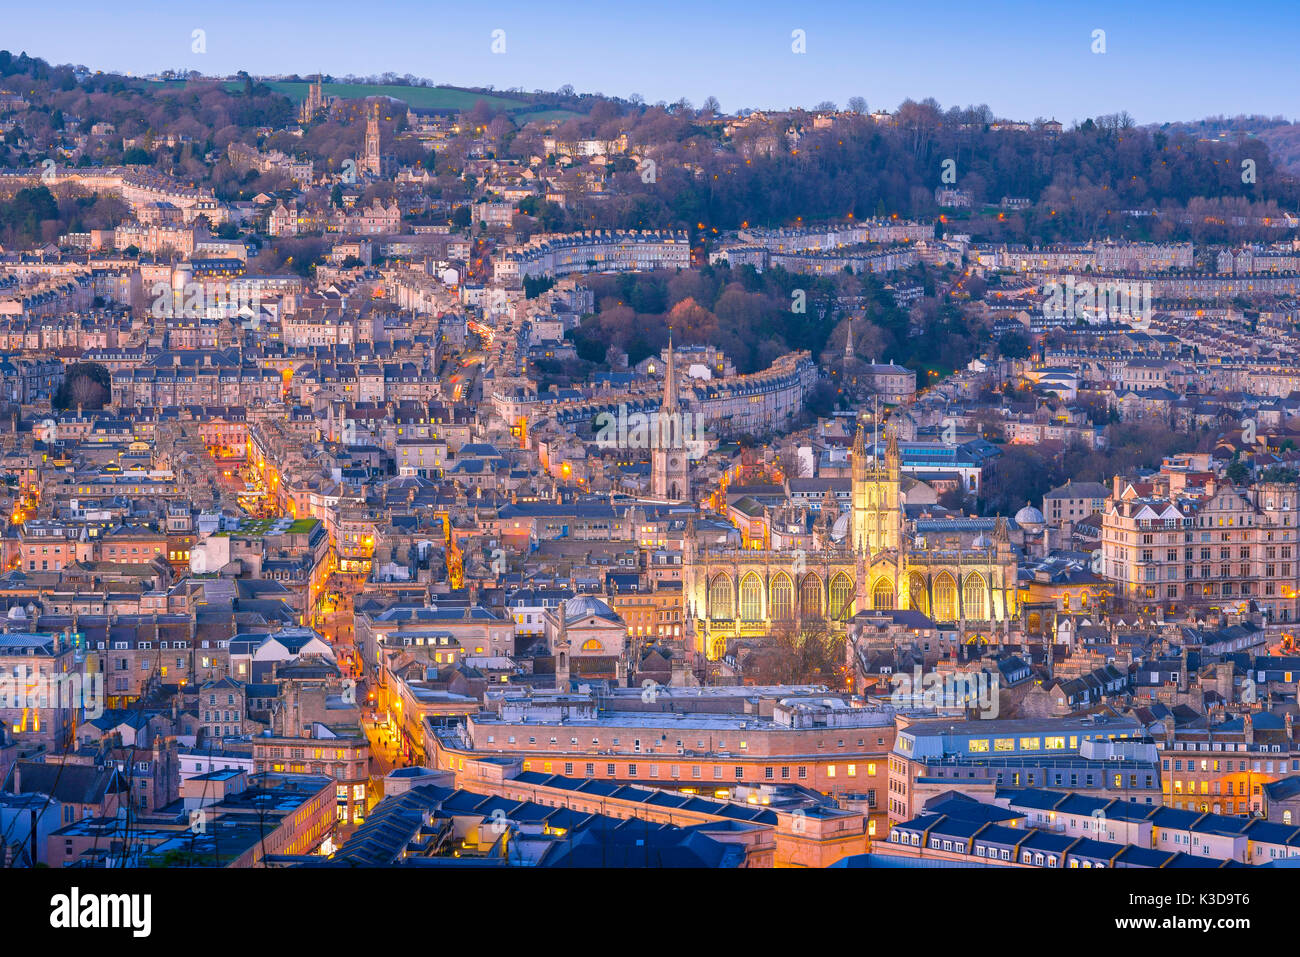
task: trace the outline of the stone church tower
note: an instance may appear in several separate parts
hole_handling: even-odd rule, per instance
[[[852,450],[852,507],[851,528],[853,552],[869,556],[880,552],[899,550],[902,540],[902,522],[900,456],[896,430],[887,429],[888,439],[883,465],[879,460],[868,463],[865,445],[865,430],[860,422]]]
[[[658,415],[658,427],[652,429],[654,444],[651,456],[651,491],[654,498],[669,501],[686,501],[690,499],[688,450],[686,440],[688,413],[683,413],[680,408],[675,369],[675,357],[670,337],[663,397]]]
[[[367,120],[365,140],[365,149],[362,166],[363,171],[379,177],[382,173],[382,164],[379,119],[380,108],[379,103],[375,101],[372,105],[371,115]]]
[[[327,106],[323,91],[322,76],[318,74],[315,80],[310,83],[307,95],[299,111],[299,122],[305,125],[316,119],[318,115],[324,112]]]

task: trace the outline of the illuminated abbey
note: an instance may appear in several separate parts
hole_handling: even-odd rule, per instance
[[[694,534],[687,534],[684,585],[687,619],[694,627],[696,650],[716,661],[726,653],[729,640],[765,636],[775,623],[824,619],[839,629],[858,611],[876,609],[917,609],[941,623],[956,623],[966,641],[992,641],[1017,614],[1017,559],[1010,542],[1006,520],[999,517],[991,535],[981,534],[964,543],[960,535],[936,533],[931,521],[924,530],[906,516],[897,435],[890,431],[883,461],[869,461],[861,422],[852,449],[851,507],[842,515],[829,494],[814,525],[811,549],[777,550],[697,546]]]

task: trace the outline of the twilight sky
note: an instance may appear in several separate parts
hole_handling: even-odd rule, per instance
[[[456,85],[555,89],[568,82],[579,90],[670,101],[685,97],[696,106],[713,94],[725,109],[802,106],[863,95],[871,108],[894,109],[902,99],[933,96],[945,107],[986,102],[998,116],[1020,119],[1050,116],[1065,122],[1126,109],[1141,123],[1247,113],[1298,116],[1300,4],[1292,0],[1251,0],[1245,3],[1021,0],[797,3],[768,0],[652,0],[453,3],[375,0],[363,3],[328,0],[225,0],[218,4],[153,0],[65,0],[57,5],[15,4],[8,10],[0,48],[94,68],[146,74],[169,68],[224,74],[244,69],[252,73],[407,74]],[[191,32],[205,29],[207,53],[191,52]],[[493,30],[505,30],[505,53],[491,53]],[[792,53],[794,30],[804,30],[806,54]],[[1092,53],[1094,30],[1105,30],[1105,53]]]

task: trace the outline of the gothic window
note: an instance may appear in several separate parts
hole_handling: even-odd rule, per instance
[[[734,618],[734,610],[733,591],[731,581],[727,575],[718,575],[711,583],[709,593],[709,605],[711,618],[715,620],[728,620]]]
[[[751,573],[743,577],[740,588],[740,618],[745,621],[754,622],[762,620],[762,583],[757,575]]]
[[[778,573],[772,581],[770,600],[770,619],[780,621],[792,620],[794,616],[793,584],[790,578],[783,573]]]
[[[930,613],[927,591],[925,582],[921,575],[914,573],[910,576],[909,585],[910,607],[927,615]]]
[[[872,593],[872,605],[873,609],[892,610],[895,606],[895,593],[893,583],[889,580],[882,577],[875,582]]]
[[[846,620],[852,617],[853,612],[854,586],[852,581],[844,574],[840,573],[832,580],[830,588],[830,610],[831,616],[839,620]]]
[[[966,619],[983,620],[989,618],[987,603],[987,589],[984,579],[977,572],[967,576],[963,589],[963,608]]]
[[[802,581],[800,589],[800,598],[801,612],[804,617],[819,617],[823,615],[822,585],[821,579],[815,574],[808,574]]]
[[[934,617],[936,621],[943,622],[953,621],[957,619],[957,591],[955,582],[949,574],[944,572],[935,580],[934,591]]]

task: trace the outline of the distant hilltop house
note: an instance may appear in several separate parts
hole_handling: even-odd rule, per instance
[[[969,191],[943,187],[937,187],[935,191],[935,201],[938,206],[948,208],[968,208],[972,206],[973,198]]]
[[[1247,275],[1259,273],[1293,273],[1300,272],[1300,254],[1290,249],[1274,249],[1264,250],[1247,247],[1235,252],[1226,249],[1218,253],[1216,259],[1217,272],[1226,274]]]
[[[401,212],[396,200],[385,206],[377,197],[371,207],[337,212],[333,225],[338,232],[353,234],[383,234],[399,232],[401,228]]]
[[[297,234],[298,226],[297,203],[291,199],[287,206],[281,199],[270,213],[268,224],[268,233],[273,236],[292,236]]]
[[[628,148],[628,138],[626,132],[614,140],[608,141],[593,139],[583,139],[570,142],[559,141],[555,136],[543,138],[543,148],[546,153],[567,156],[593,157],[626,152]]]
[[[886,364],[880,363],[868,363],[858,376],[860,382],[880,397],[882,401],[891,404],[900,404],[909,402],[914,398],[916,390],[916,371],[891,363]]]
[[[262,173],[280,172],[287,176],[300,188],[305,188],[311,185],[314,173],[313,163],[308,160],[297,160],[277,150],[265,153],[237,141],[229,144],[227,150],[228,158],[235,169],[243,171],[252,170]]]

